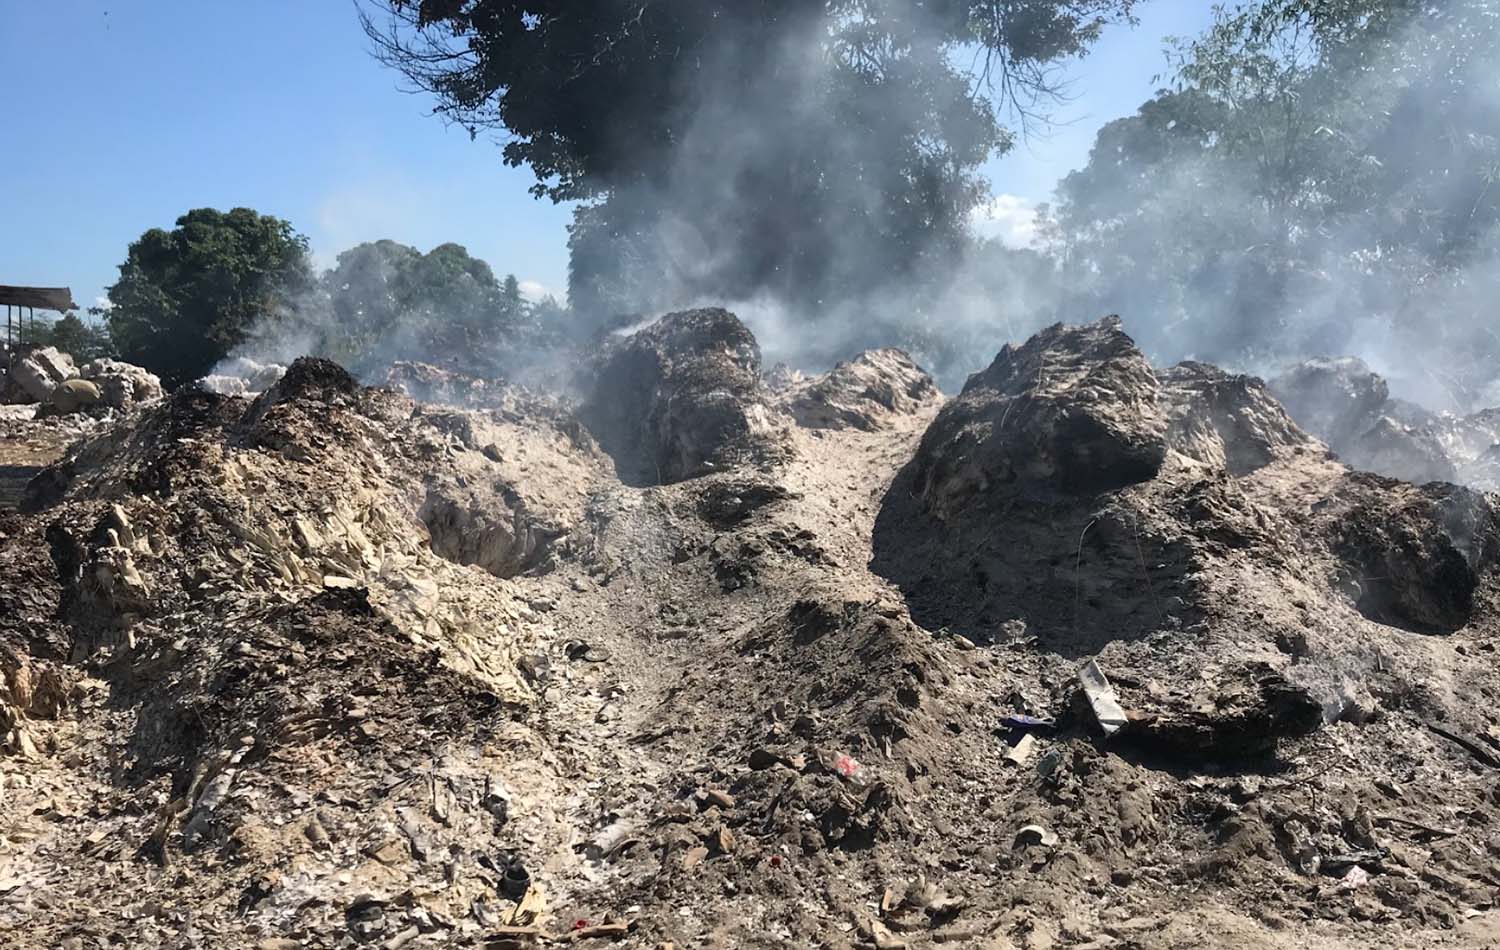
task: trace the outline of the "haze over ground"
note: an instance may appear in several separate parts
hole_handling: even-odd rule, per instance
[[[338,252],[363,241],[390,238],[426,249],[448,240],[462,244],[502,272],[515,272],[531,294],[564,293],[568,208],[530,197],[531,171],[504,167],[497,147],[431,117],[430,98],[403,94],[395,77],[370,58],[352,4],[271,0],[251,5],[220,5],[171,0],[144,5],[76,1],[59,4],[12,4],[0,35],[0,62],[6,63],[9,125],[24,130],[24,142],[0,150],[0,277],[11,283],[73,286],[75,299],[87,306],[103,296],[129,243],[150,227],[168,227],[188,208],[247,206],[288,219],[310,238],[317,263],[327,266]],[[982,232],[1024,241],[1032,205],[1047,200],[1057,179],[1085,162],[1095,132],[1104,122],[1133,112],[1158,84],[1164,35],[1194,35],[1210,22],[1209,6],[1158,0],[1138,6],[1139,26],[1109,29],[1087,58],[1067,65],[1071,99],[1054,109],[1058,124],[988,165],[997,200]]]

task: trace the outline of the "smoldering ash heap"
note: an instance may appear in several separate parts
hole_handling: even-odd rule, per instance
[[[1498,673],[1488,651],[1500,625],[1500,529],[1495,496],[1437,481],[1421,485],[1353,470],[1285,412],[1325,375],[1266,384],[1201,363],[1154,368],[1115,320],[1050,328],[1001,353],[950,400],[900,351],[872,351],[817,377],[764,382],[755,338],[730,312],[678,312],[603,349],[580,370],[577,402],[408,366],[397,377],[422,398],[463,396],[462,408],[359,384],[332,362],[300,359],[255,398],[188,388],[68,430],[79,435],[0,517],[0,726],[5,855],[0,921],[15,947],[201,942],[223,947],[497,945],[614,938],[630,945],[1053,946],[1061,942],[1179,946],[1409,945],[1443,939],[1482,943],[1489,921]],[[1379,389],[1360,384],[1354,402],[1303,417],[1323,431],[1360,432]],[[5,418],[4,451],[36,446],[54,422]]]

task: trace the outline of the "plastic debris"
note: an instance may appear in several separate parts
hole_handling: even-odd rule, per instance
[[[1098,724],[1106,736],[1112,735],[1126,724],[1127,718],[1123,709],[1119,704],[1112,686],[1096,661],[1091,659],[1079,671],[1079,679]]]
[[[852,757],[845,753],[837,753],[834,758],[833,765],[834,771],[846,778],[856,780],[860,777],[863,771],[862,765]]]
[[[1001,725],[1009,730],[1029,732],[1036,731],[1050,731],[1056,729],[1055,720],[1019,714],[1013,714],[1002,717]]]

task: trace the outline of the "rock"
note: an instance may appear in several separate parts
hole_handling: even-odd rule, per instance
[[[86,410],[101,402],[100,387],[86,379],[72,378],[59,383],[53,388],[50,398],[52,404],[60,413],[69,414]]]
[[[778,404],[803,427],[835,429],[854,428],[869,431],[887,427],[890,416],[912,414],[939,405],[942,397],[931,377],[900,349],[884,348],[864,352],[851,361],[839,363],[828,373],[816,377],[789,381],[778,395]]]
[[[579,416],[602,447],[614,460],[621,480],[634,485],[668,484],[775,456],[782,451],[760,376],[760,350],[752,334],[734,315],[720,308],[672,313],[605,350]]]
[[[32,402],[44,402],[48,400],[54,388],[64,381],[77,375],[77,370],[71,357],[52,347],[40,347],[12,357],[8,380]]]
[[[80,375],[98,386],[104,404],[119,410],[127,410],[136,405],[153,402],[162,398],[164,391],[159,377],[136,365],[106,358],[101,358],[85,364],[80,371]]]

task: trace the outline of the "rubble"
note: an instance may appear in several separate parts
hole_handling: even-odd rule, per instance
[[[83,378],[95,384],[99,389],[102,402],[113,409],[127,411],[138,405],[151,403],[164,397],[164,391],[160,378],[139,366],[112,359],[102,358],[85,363],[80,372]]]
[[[482,387],[408,368],[433,389],[366,388],[328,361],[299,359],[251,400],[192,387],[98,416],[0,420],[1,467],[53,426],[82,437],[26,464],[25,512],[0,499],[0,926],[20,946],[523,946],[609,939],[623,946],[1309,946],[1479,944],[1495,900],[1496,635],[1500,633],[1500,514],[1482,492],[1354,472],[1299,426],[1261,382],[1198,363],[1154,369],[1115,320],[1052,328],[1005,350],[950,401],[931,395],[892,350],[772,390],[761,380],[753,337],[727,312],[695,310],[613,342],[588,372],[581,405],[487,379]]]
[[[53,347],[36,347],[20,350],[11,354],[6,378],[6,386],[10,402],[46,402],[57,385],[77,375],[77,369],[71,357]]]
[[[826,374],[813,378],[788,378],[779,385],[773,382],[779,405],[803,427],[839,429],[850,427],[868,431],[886,426],[886,416],[891,413],[908,414],[939,406],[942,397],[931,377],[899,349],[868,350],[852,360],[838,364]]]
[[[631,485],[667,484],[777,456],[779,439],[760,375],[760,350],[753,336],[735,316],[719,308],[672,313],[618,342],[601,356],[587,397],[580,409],[580,418],[614,460],[621,479]]]
[[[1494,469],[1495,450],[1500,444],[1500,409],[1485,409],[1462,417],[1449,412],[1435,414],[1390,396],[1387,382],[1357,358],[1306,360],[1269,381],[1270,388],[1302,426],[1329,445],[1350,467],[1416,483],[1453,482],[1481,490],[1500,491],[1500,477]]]

